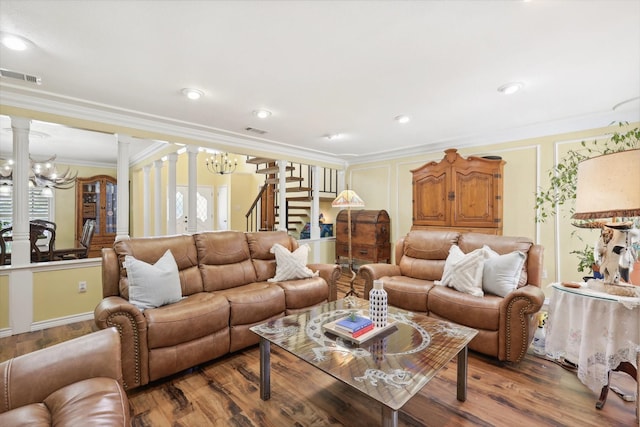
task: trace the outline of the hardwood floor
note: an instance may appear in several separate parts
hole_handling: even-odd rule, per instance
[[[197,367],[128,393],[135,426],[372,426],[380,424],[381,406],[279,348],[272,346],[271,369],[272,399],[265,402],[259,398],[259,352],[256,346]],[[499,366],[495,360],[471,352],[469,357],[467,402],[456,401],[456,365],[454,359],[401,410],[398,422],[402,426],[639,426],[635,413],[635,402],[625,402],[612,391],[603,410],[595,409],[596,395],[580,382],[574,373],[553,362],[530,354],[518,365]],[[97,330],[92,321],[88,321],[0,339],[0,361]],[[636,385],[626,374],[614,373],[612,382],[631,395]],[[338,295],[344,295],[349,287],[344,278],[340,285]],[[362,284],[356,281],[356,286],[362,297]]]

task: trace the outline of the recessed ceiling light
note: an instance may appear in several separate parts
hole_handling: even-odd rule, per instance
[[[258,110],[254,110],[253,113],[253,114],[259,118],[263,119],[268,117],[271,116],[272,113],[270,111],[262,109]]]
[[[196,89],[188,88],[183,88],[181,92],[190,99],[193,100],[197,100],[201,98],[205,94],[201,91]]]
[[[31,41],[23,37],[17,35],[6,33],[2,33],[0,37],[0,42],[6,47],[12,50],[19,51],[23,51],[33,44]]]
[[[522,89],[524,85],[522,82],[510,82],[499,87],[497,90],[502,93],[506,95],[514,94],[515,93]]]
[[[337,139],[342,138],[343,135],[339,133],[335,133],[337,134],[330,134],[326,135],[326,138],[330,140],[334,140]]]
[[[410,121],[410,117],[409,117],[405,115],[399,115],[394,118],[398,123],[403,124],[407,123]]]

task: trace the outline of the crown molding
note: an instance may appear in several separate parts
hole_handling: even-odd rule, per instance
[[[640,108],[636,107],[622,111],[609,111],[507,129],[496,129],[481,133],[454,137],[433,141],[407,148],[386,150],[368,154],[338,156],[330,153],[302,148],[279,141],[245,135],[230,131],[116,107],[11,84],[0,82],[0,106],[4,105],[29,110],[100,123],[116,127],[121,127],[175,137],[209,144],[218,149],[228,151],[240,150],[246,153],[270,153],[271,157],[281,156],[286,159],[304,159],[344,168],[353,165],[379,161],[386,161],[440,151],[451,147],[464,148],[522,140],[532,138],[604,127],[619,122],[640,122]],[[154,146],[132,159],[129,163],[136,163],[162,149],[165,145]]]
[[[201,142],[207,144],[215,144],[220,150],[231,151],[240,149],[245,152],[268,152],[286,159],[294,157],[335,165],[345,166],[344,160],[329,153],[299,147],[278,141],[246,135],[197,124],[120,108],[24,87],[0,82],[0,105],[24,109],[77,119],[91,121],[116,127],[120,127]]]
[[[463,136],[431,142],[417,146],[395,150],[390,150],[359,156],[348,162],[352,165],[414,156],[437,151],[441,151],[453,147],[460,149],[478,146],[503,143],[553,135],[606,127],[619,122],[640,122],[640,109],[624,111],[613,111],[568,118],[561,120],[524,126],[516,128],[502,129],[476,134]]]

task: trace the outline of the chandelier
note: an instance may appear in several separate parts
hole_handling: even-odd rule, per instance
[[[30,186],[43,188],[43,193],[52,194],[51,188],[62,189],[69,189],[74,186],[77,176],[77,172],[72,173],[68,167],[64,172],[58,172],[54,162],[56,157],[55,155],[44,161],[35,161],[30,156],[30,163],[29,180]],[[13,171],[14,161],[11,159],[0,159],[0,189],[6,192],[13,183]]]
[[[237,158],[232,162],[229,158],[228,153],[217,153],[206,159],[205,163],[207,168],[209,172],[222,175],[229,174],[233,173],[236,169],[237,165]]]

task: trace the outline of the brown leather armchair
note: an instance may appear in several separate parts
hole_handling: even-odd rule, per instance
[[[115,328],[109,328],[11,359],[0,364],[0,425],[5,427],[38,425],[75,426],[101,425],[110,426],[130,426],[130,416],[128,399],[122,385],[120,341],[119,335]]]

